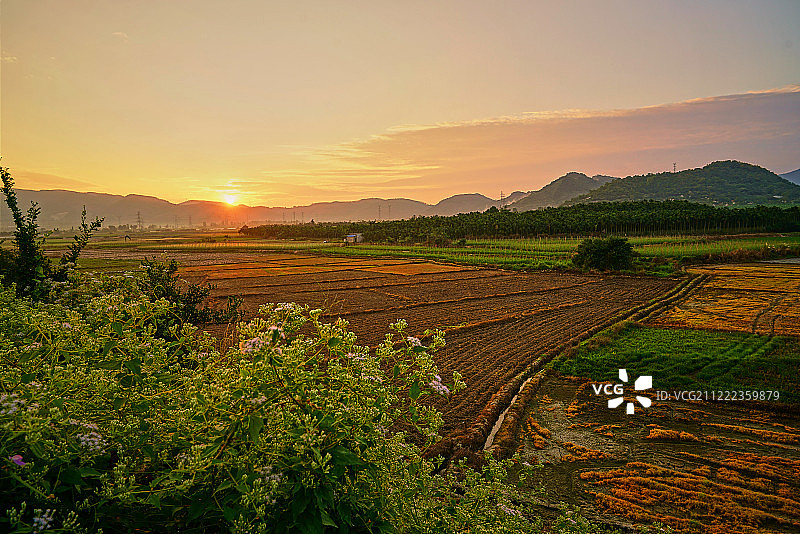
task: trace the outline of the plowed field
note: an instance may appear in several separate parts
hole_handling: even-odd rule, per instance
[[[460,371],[468,388],[451,399],[437,402],[445,418],[444,434],[451,435],[467,428],[497,391],[541,354],[601,323],[609,321],[615,314],[653,299],[676,285],[676,280],[548,273],[528,274],[406,260],[354,260],[281,254],[253,256],[239,255],[233,263],[191,265],[183,270],[183,277],[192,282],[212,282],[218,287],[211,295],[219,298],[236,294],[243,295],[246,313],[255,314],[259,305],[270,302],[296,302],[326,309],[331,319],[344,317],[364,345],[375,346],[381,342],[390,324],[400,319],[408,321],[408,334],[420,336],[428,328],[452,329],[446,336],[447,346],[435,356],[444,377]]]

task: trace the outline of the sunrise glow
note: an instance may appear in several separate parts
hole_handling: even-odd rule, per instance
[[[231,205],[235,205],[237,200],[237,195],[231,194],[223,194],[223,199],[227,204]]]

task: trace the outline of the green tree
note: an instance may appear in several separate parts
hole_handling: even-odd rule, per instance
[[[608,237],[604,238],[585,239],[578,245],[575,256],[571,259],[575,265],[582,268],[605,270],[621,270],[630,268],[635,254],[633,247],[626,238]]]

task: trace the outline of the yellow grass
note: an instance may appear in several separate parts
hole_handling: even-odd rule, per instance
[[[741,265],[711,266],[694,268],[691,272],[713,275],[702,286],[685,300],[650,322],[654,325],[739,331],[775,335],[800,335],[800,264],[745,264]]]

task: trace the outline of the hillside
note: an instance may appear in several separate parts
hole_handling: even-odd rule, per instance
[[[700,168],[686,170],[675,173],[669,172],[654,174],[631,176],[609,182],[596,190],[568,201],[566,205],[589,202],[678,199],[715,205],[784,205],[800,203],[800,187],[761,167],[736,161],[718,161]]]
[[[785,179],[795,184],[800,185],[800,169],[782,174],[780,176]]]
[[[424,215],[437,215],[446,216],[455,215],[461,213],[469,213],[478,211],[482,212],[489,208],[498,204],[498,201],[492,199],[480,194],[475,193],[473,194],[458,194],[447,198],[441,201],[427,211]]]
[[[596,189],[616,178],[600,175],[590,177],[582,173],[570,172],[548,184],[539,190],[531,192],[526,196],[508,205],[509,210],[526,211],[546,207],[556,207],[568,200]]]

